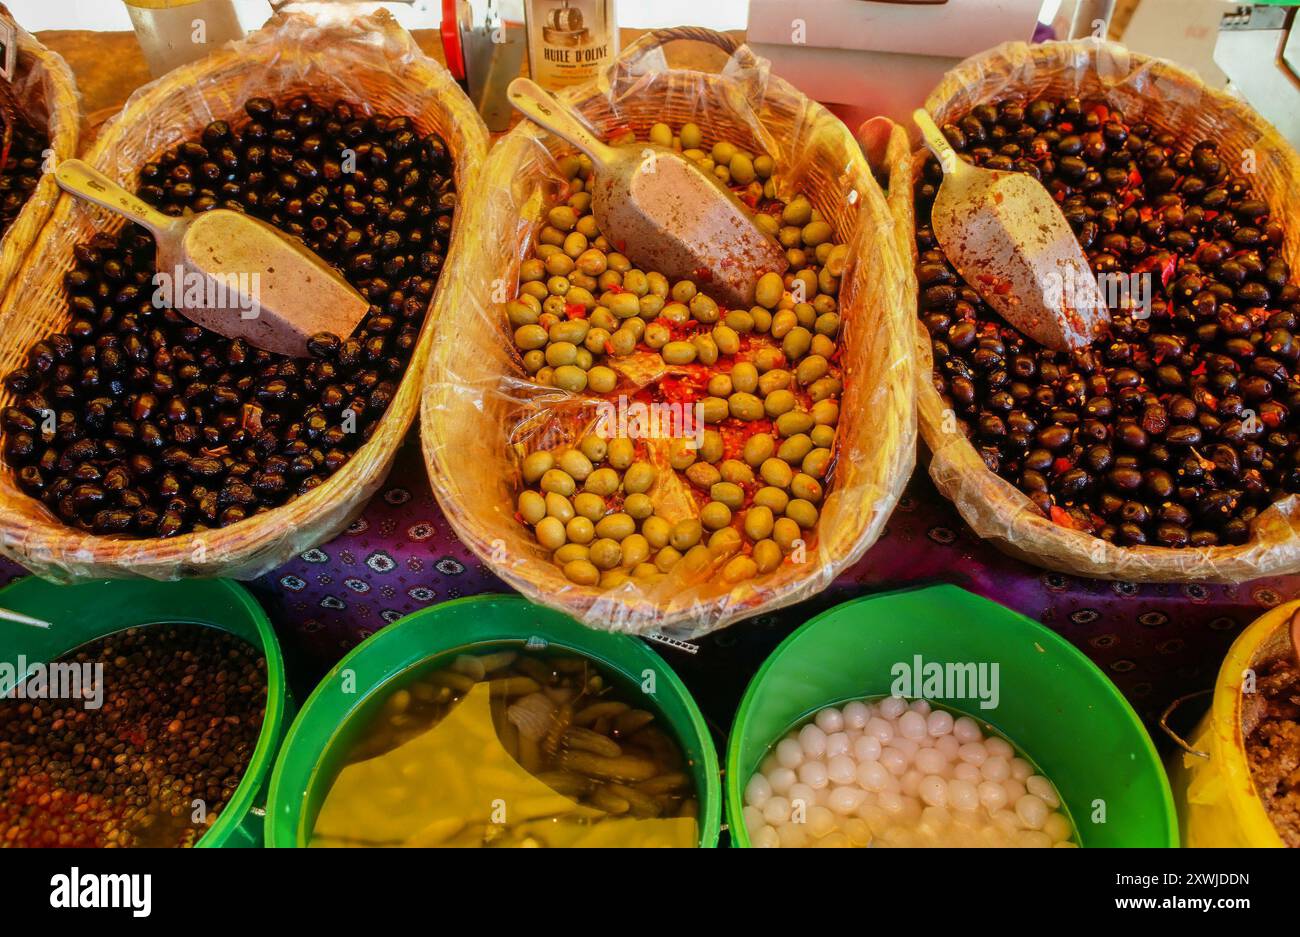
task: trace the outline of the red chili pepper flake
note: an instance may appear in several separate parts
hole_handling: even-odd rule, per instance
[[[1200,362],[1192,369],[1191,374],[1194,376],[1203,376],[1206,372],[1206,366],[1204,362]]]
[[[1052,467],[1055,474],[1061,474],[1074,467],[1074,462],[1064,457],[1058,457],[1053,463]]]
[[[1058,525],[1070,529],[1078,529],[1072,516],[1062,508],[1056,505],[1052,505],[1050,509],[1050,517],[1053,522]]]
[[[585,319],[587,315],[586,307],[580,303],[566,303],[564,309],[566,314],[569,319]]]

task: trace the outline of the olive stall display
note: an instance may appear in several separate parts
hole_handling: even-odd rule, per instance
[[[1203,548],[1247,543],[1253,521],[1269,505],[1300,490],[1300,435],[1297,431],[1300,294],[1283,254],[1283,222],[1214,139],[1186,138],[1135,120],[1101,99],[1071,97],[1005,98],[979,105],[941,128],[961,157],[984,168],[1030,173],[1055,197],[1097,274],[1125,288],[1109,291],[1110,326],[1091,346],[1074,353],[1047,351],[1002,322],[945,258],[929,226],[930,209],[943,174],[928,154],[915,184],[918,315],[931,340],[934,386],[988,469],[1019,488],[1052,523],[1125,547]]]
[[[207,330],[155,300],[153,240],[131,224],[115,234],[101,233],[75,247],[75,266],[63,277],[71,323],[31,346],[25,363],[4,378],[13,403],[3,411],[4,452],[22,490],[41,501],[68,525],[98,534],[160,539],[229,525],[287,502],[317,487],[364,445],[393,399],[416,344],[445,258],[458,199],[448,147],[438,134],[420,134],[410,116],[371,113],[361,105],[342,100],[327,104],[299,94],[282,100],[248,98],[241,122],[212,121],[197,137],[171,147],[140,168],[137,193],[169,216],[221,207],[250,213],[300,240],[339,271],[371,304],[353,335],[318,334],[309,342],[310,359],[281,357]]]
[[[532,253],[521,265],[518,295],[505,307],[519,356],[531,380],[594,400],[676,404],[703,417],[696,440],[683,433],[667,441],[666,458],[652,458],[650,434],[619,433],[594,425],[572,446],[536,449],[523,457],[516,513],[574,584],[610,588],[633,578],[650,583],[663,578],[680,560],[700,569],[723,559],[722,581],[734,584],[777,569],[791,552],[814,538],[821,503],[834,475],[836,433],[844,376],[840,363],[838,289],[848,252],[825,217],[805,195],[778,199],[773,158],[747,151],[725,140],[707,141],[699,126],[656,124],[649,129],[650,142],[678,150],[727,184],[753,212],[757,225],[784,247],[790,269],[784,274],[754,269],[754,306],[726,309],[707,293],[708,283],[687,279],[672,282],[658,271],[637,269],[598,228],[591,210],[592,165],[585,156],[563,156],[558,163],[568,188],[546,214]],[[611,141],[615,145],[635,142],[630,132]]]

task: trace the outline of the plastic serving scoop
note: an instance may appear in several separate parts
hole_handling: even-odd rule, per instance
[[[932,207],[931,224],[937,242],[968,284],[1014,328],[1045,347],[1060,351],[1078,349],[1090,345],[1110,316],[1081,247],[1058,205],[1039,181],[1024,173],[981,169],[961,160],[925,110],[913,114],[928,148],[939,161],[945,175]]]
[[[1293,615],[1290,622],[1290,636],[1292,653],[1297,664],[1300,665],[1300,608]]]
[[[65,191],[119,213],[149,230],[155,238],[158,273],[154,280],[155,296],[160,289],[171,307],[193,321],[228,338],[241,338],[263,350],[295,357],[306,357],[309,336],[328,331],[346,339],[368,311],[369,303],[330,266],[297,241],[258,219],[233,210],[217,209],[175,218],[161,213],[79,159],[67,159],[57,165],[56,180]]]
[[[597,224],[618,250],[643,268],[660,271],[671,280],[691,278],[707,293],[730,308],[752,306],[754,287],[762,272],[784,273],[789,265],[782,247],[758,228],[745,206],[717,179],[671,149],[645,143],[616,147],[601,142],[579,117],[530,80],[520,78],[513,81],[507,92],[512,105],[530,120],[581,150],[593,161],[592,208]]]

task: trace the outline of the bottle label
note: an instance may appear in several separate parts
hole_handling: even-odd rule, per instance
[[[617,36],[611,0],[531,0],[528,10],[530,67],[533,79],[548,89],[567,87],[593,79],[610,63],[617,52]]]

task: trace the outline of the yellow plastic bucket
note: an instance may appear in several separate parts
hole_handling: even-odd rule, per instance
[[[1183,844],[1188,847],[1284,847],[1284,843],[1271,822],[1255,788],[1246,755],[1242,725],[1242,689],[1246,673],[1261,662],[1289,652],[1288,622],[1300,603],[1300,599],[1274,608],[1252,623],[1234,642],[1221,666],[1213,692],[1211,708],[1198,725],[1189,741],[1181,739],[1165,724],[1165,728],[1180,746],[1167,761],[1169,779],[1178,811]]]

